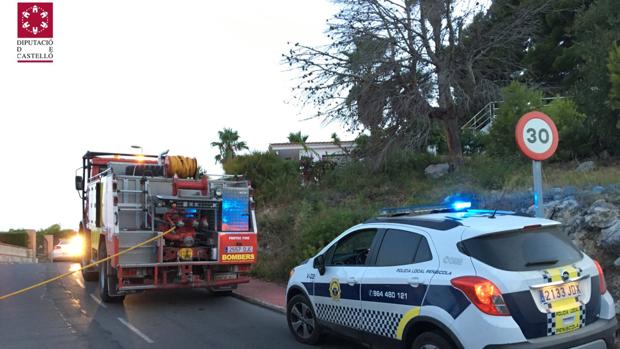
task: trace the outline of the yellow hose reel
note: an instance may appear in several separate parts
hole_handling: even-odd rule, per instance
[[[168,177],[172,177],[176,175],[177,177],[182,178],[195,177],[198,169],[197,162],[196,158],[192,158],[178,155],[173,155],[165,157],[166,172]]]

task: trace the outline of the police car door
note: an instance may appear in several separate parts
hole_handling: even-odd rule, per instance
[[[314,295],[313,299],[317,317],[323,325],[327,325],[356,338],[359,328],[358,322],[361,310],[360,303],[360,283],[366,267],[367,258],[376,239],[377,229],[359,229],[344,236],[325,252],[325,274],[317,275],[314,281]]]
[[[434,258],[426,233],[394,229],[386,229],[378,238],[380,242],[378,250],[370,259],[362,281],[361,292],[362,309],[361,326],[366,338],[370,342],[386,339],[402,339],[404,329],[409,320],[418,315],[430,281],[439,265],[438,258]]]

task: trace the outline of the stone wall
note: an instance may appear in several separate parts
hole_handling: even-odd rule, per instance
[[[612,294],[616,302],[616,313],[620,315],[620,186],[616,185],[596,186],[578,189],[574,187],[554,188],[546,191],[544,195],[545,202],[544,211],[547,218],[563,222],[563,229],[579,248],[591,257],[599,261],[604,270],[608,289]],[[497,192],[491,192],[479,196],[480,207],[493,209],[512,210],[518,213],[530,216],[534,216],[533,197],[532,192],[505,193]]]
[[[0,263],[36,263],[36,259],[34,255],[34,250],[18,246],[0,243]]]

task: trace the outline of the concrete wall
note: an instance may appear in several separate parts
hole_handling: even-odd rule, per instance
[[[14,262],[15,263],[36,263],[37,261],[34,252],[34,250],[18,246],[0,243],[0,263]]]

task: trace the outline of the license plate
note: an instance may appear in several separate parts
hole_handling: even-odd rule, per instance
[[[540,290],[541,301],[546,304],[560,300],[573,297],[577,297],[581,296],[581,291],[578,282],[571,282],[554,286],[550,286],[544,287]]]
[[[235,273],[219,273],[214,275],[215,280],[228,280],[237,279],[237,274]]]
[[[179,258],[183,260],[191,260],[193,257],[193,250],[190,248],[181,248],[180,250],[179,248],[178,254]]]
[[[253,253],[253,246],[226,246],[225,251],[227,253]]]

